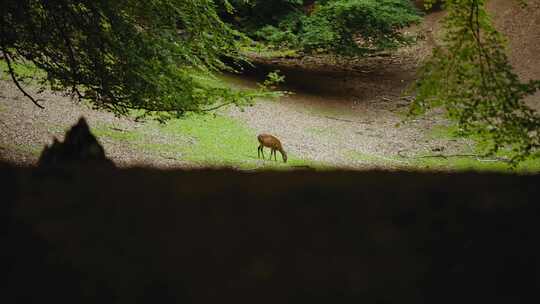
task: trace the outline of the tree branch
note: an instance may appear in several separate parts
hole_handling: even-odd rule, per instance
[[[2,52],[6,61],[8,67],[9,73],[13,81],[20,91],[29,99],[40,109],[44,109],[44,107],[39,104],[36,99],[35,99],[23,89],[16,77],[16,75],[11,63],[11,60],[10,55],[6,50],[2,48]]]

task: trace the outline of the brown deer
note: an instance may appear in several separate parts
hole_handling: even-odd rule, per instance
[[[276,151],[280,151],[281,154],[284,162],[287,162],[287,155],[283,148],[281,143],[279,139],[271,135],[267,134],[261,134],[257,136],[257,138],[260,144],[258,148],[258,158],[262,154],[263,159],[265,158],[264,153],[264,147],[267,147],[271,149],[270,159],[271,161],[272,153],[274,154],[274,159],[277,161]]]

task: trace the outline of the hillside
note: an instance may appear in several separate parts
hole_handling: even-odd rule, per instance
[[[497,26],[500,31],[508,37],[509,41],[509,56],[511,61],[519,75],[525,80],[534,79],[540,79],[540,0],[527,0],[528,7],[524,9],[519,7],[518,1],[498,0],[494,0],[489,3],[489,8],[492,13]]]

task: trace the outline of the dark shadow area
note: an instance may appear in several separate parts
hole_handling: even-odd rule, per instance
[[[57,303],[186,303],[219,302],[294,303],[307,301],[316,303],[538,303],[540,259],[537,236],[539,217],[538,201],[540,177],[469,173],[451,174],[391,172],[315,172],[307,171],[246,173],[228,170],[173,171],[137,168],[120,170],[109,166],[67,166],[36,169],[1,165],[0,176],[4,188],[2,203],[2,271],[7,280],[0,295],[3,303],[33,303],[53,300]]]
[[[350,58],[352,62],[331,63],[316,57],[309,57],[311,61],[297,58],[293,59],[281,58],[275,59],[253,58],[253,66],[246,65],[238,68],[242,71],[242,77],[257,82],[263,82],[268,73],[278,70],[285,78],[285,83],[278,89],[325,99],[349,101],[353,99],[360,100],[367,100],[377,98],[381,96],[400,96],[415,78],[416,73],[415,65],[400,58],[386,57]]]
[[[61,251],[42,236],[29,224],[14,216],[14,210],[22,192],[30,189],[19,189],[20,185],[16,182],[17,174],[15,170],[0,162],[0,181],[6,191],[3,191],[0,206],[0,239],[2,246],[0,252],[0,272],[2,276],[2,284],[0,288],[0,303],[41,303],[45,301],[53,301],[59,303],[93,303],[104,301],[111,304],[104,295],[109,290],[103,285],[94,285],[99,281],[88,281],[84,273],[77,270],[63,257]]]
[[[415,0],[413,1],[415,5],[419,10],[424,11],[430,12],[439,11],[443,10],[443,5],[442,1],[432,1],[430,2],[434,2],[428,10],[426,10],[425,5],[425,3],[428,1],[422,0]]]
[[[39,157],[38,163],[38,167],[51,167],[67,164],[92,164],[114,166],[113,162],[106,157],[104,149],[98,141],[96,137],[92,134],[85,118],[81,117],[78,122],[67,131],[63,143],[54,138],[53,142],[50,146],[45,146]]]

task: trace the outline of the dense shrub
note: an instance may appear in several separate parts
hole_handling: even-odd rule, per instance
[[[235,18],[227,18],[230,22],[234,23],[243,31],[256,40],[265,42],[272,45],[300,49],[306,51],[331,51],[343,54],[361,53],[395,47],[408,41],[399,30],[403,27],[420,20],[418,12],[409,0],[336,0],[314,1],[286,0],[271,0],[269,1],[253,1],[246,3],[242,1],[232,1],[236,5]]]

